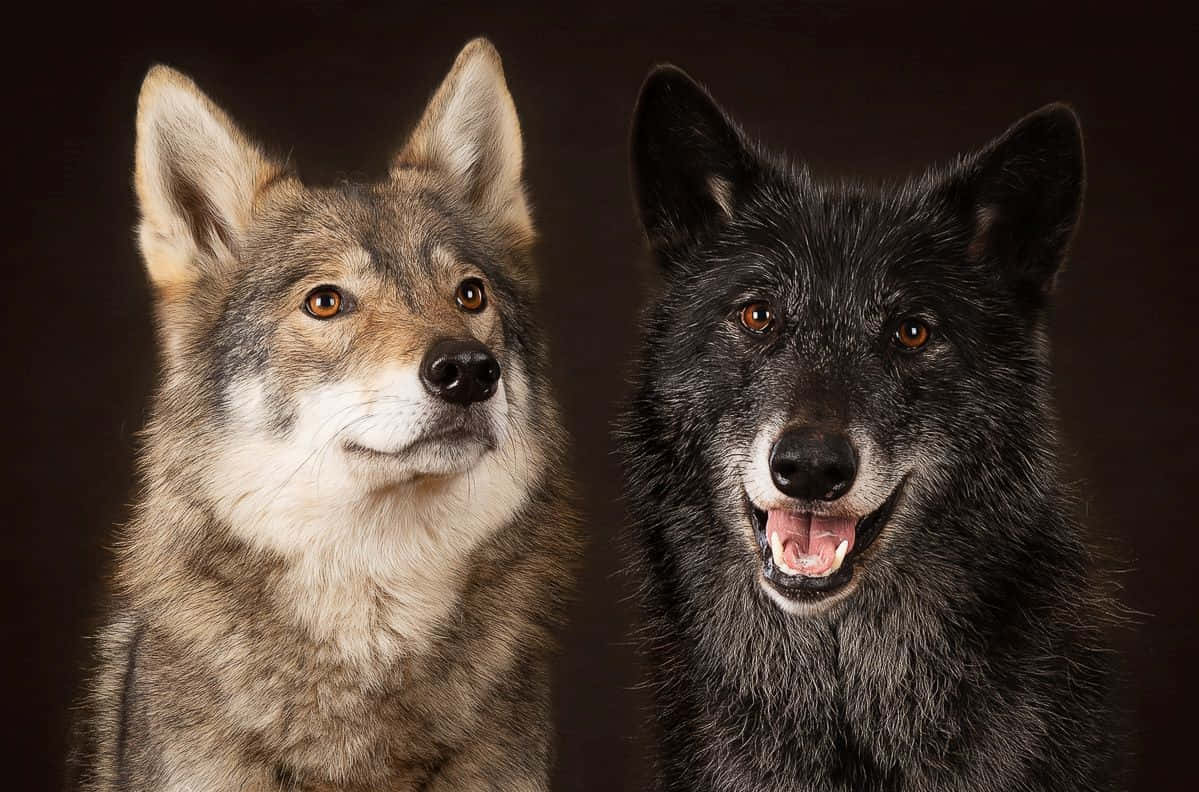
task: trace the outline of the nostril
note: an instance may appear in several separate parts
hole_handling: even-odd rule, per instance
[[[435,361],[430,368],[430,378],[433,382],[438,384],[447,385],[452,383],[459,379],[460,374],[458,366],[452,360],[443,358]]]
[[[487,385],[495,384],[501,378],[501,368],[498,362],[493,357],[485,360],[479,371],[479,378],[481,382]]]
[[[853,472],[845,469],[835,469],[826,473],[825,477],[826,489],[821,498],[828,500],[833,500],[839,497],[848,490],[853,479]]]
[[[776,460],[773,466],[773,472],[777,475],[783,478],[791,478],[796,472],[798,467],[793,461],[787,460]]]

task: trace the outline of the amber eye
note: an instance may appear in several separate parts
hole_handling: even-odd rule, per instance
[[[909,318],[901,321],[895,331],[895,340],[902,347],[909,350],[915,350],[921,348],[927,343],[930,333],[928,326],[918,319]]]
[[[304,308],[311,316],[320,319],[329,319],[340,313],[343,307],[343,297],[338,290],[330,286],[321,286],[311,291],[305,299]]]
[[[486,306],[486,298],[483,284],[478,278],[468,278],[460,283],[456,291],[455,298],[458,305],[463,309],[469,312],[476,313],[482,311]]]
[[[753,302],[743,307],[740,313],[740,321],[746,329],[754,333],[764,333],[769,330],[774,321],[774,316],[770,306],[763,302]]]

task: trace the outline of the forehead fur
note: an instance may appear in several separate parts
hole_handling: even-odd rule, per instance
[[[966,231],[935,197],[923,180],[896,185],[871,186],[858,183],[819,183],[805,169],[780,166],[743,194],[741,204],[704,247],[681,269],[694,273],[724,263],[722,269],[742,273],[745,282],[770,284],[781,278],[794,287],[805,289],[819,285],[839,288],[868,285],[886,290],[879,280],[902,280],[909,289],[924,282],[966,279],[983,274],[966,260]],[[727,281],[735,287],[740,285],[736,276]]]
[[[485,262],[497,262],[511,256],[512,240],[505,239],[495,228],[473,216],[471,209],[440,188],[437,177],[414,170],[404,178],[373,184],[346,182],[332,187],[308,188],[293,180],[264,194],[247,246],[248,258],[283,256],[298,260],[318,260],[349,249],[364,250],[373,264],[384,271],[401,272],[407,265],[452,257],[479,265]]]

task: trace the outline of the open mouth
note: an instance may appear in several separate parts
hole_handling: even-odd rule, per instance
[[[762,511],[749,502],[751,518],[763,561],[763,577],[783,595],[796,599],[830,593],[846,585],[852,578],[854,564],[877,537],[890,516],[903,481],[878,509],[862,517],[830,517],[809,512],[778,510]]]

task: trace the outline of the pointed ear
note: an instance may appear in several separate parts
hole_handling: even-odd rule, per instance
[[[651,71],[642,87],[635,111],[631,135],[632,173],[641,222],[652,247],[661,254],[689,246],[732,217],[741,195],[757,168],[757,159],[749,150],[741,133],[705,90],[680,69],[666,64]]]
[[[527,237],[532,236],[532,224],[522,182],[523,157],[521,132],[514,104],[506,84],[499,54],[489,41],[479,37],[466,45],[429,103],[419,124],[393,164],[393,173],[410,168],[439,171],[460,191],[463,197],[487,216]]]
[[[974,260],[994,262],[1013,283],[1034,293],[1047,294],[1063,261],[1080,216],[1085,183],[1083,143],[1078,117],[1067,105],[1053,103],[1023,118],[980,152],[966,160],[950,179],[950,196],[973,231],[967,254]]]
[[[228,266],[235,262],[250,222],[254,200],[260,189],[281,173],[187,77],[165,66],[155,66],[147,73],[138,99],[135,183],[141,214],[138,238],[151,280],[160,288],[186,282],[198,277],[205,268]]]

